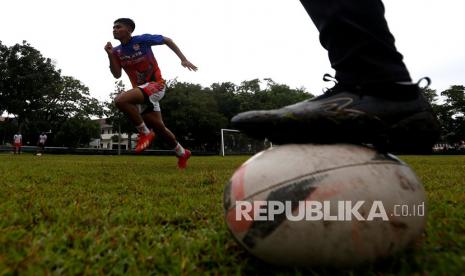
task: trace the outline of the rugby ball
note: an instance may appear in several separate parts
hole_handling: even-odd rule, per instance
[[[426,222],[426,202],[424,189],[420,181],[409,166],[393,155],[380,153],[371,148],[346,144],[324,145],[299,145],[292,144],[275,147],[261,152],[252,157],[236,170],[224,190],[224,208],[226,224],[236,241],[252,254],[261,259],[272,264],[307,267],[325,266],[338,267],[349,267],[386,257],[403,250],[417,241],[423,234]]]

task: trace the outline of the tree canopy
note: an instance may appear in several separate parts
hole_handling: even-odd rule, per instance
[[[73,136],[78,137],[82,135],[79,129],[66,127],[70,120],[86,122],[93,116],[103,116],[103,106],[98,100],[90,96],[89,89],[78,80],[70,76],[63,76],[60,70],[56,68],[51,59],[43,57],[41,53],[24,40],[22,44],[18,44],[8,47],[0,43],[0,113],[6,112],[14,117],[14,122],[18,131],[23,133],[24,141],[35,143],[40,132],[47,131],[53,133],[57,133],[66,131]],[[80,146],[69,140],[56,141],[59,145],[74,146]],[[80,145],[84,145],[90,141],[89,137],[78,139]],[[51,135],[51,142],[60,136]],[[92,136],[98,136],[98,132],[94,132]]]
[[[439,104],[438,95],[435,90],[430,89],[426,90],[427,97],[432,104],[433,110],[441,125],[441,141],[451,144],[462,144],[465,139],[465,87],[462,85],[453,85],[441,92],[440,91],[441,101]]]

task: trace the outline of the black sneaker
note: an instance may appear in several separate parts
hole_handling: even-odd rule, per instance
[[[278,109],[265,111],[252,111],[241,113],[232,118],[232,126],[252,137],[261,139],[266,138],[277,144],[296,143],[342,143],[371,144],[383,151],[388,151],[406,153],[429,153],[439,136],[439,124],[434,116],[430,105],[425,98],[419,86],[420,81],[415,84],[406,84],[390,83],[376,86],[350,87],[338,83],[321,96]],[[429,84],[429,78],[424,78]]]

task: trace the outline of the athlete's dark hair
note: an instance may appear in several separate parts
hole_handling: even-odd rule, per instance
[[[115,19],[114,24],[119,23],[123,24],[131,28],[132,30],[130,31],[134,31],[135,27],[135,24],[133,20],[129,18],[120,18],[116,20]]]

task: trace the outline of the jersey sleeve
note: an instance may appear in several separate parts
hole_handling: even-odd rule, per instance
[[[141,38],[142,40],[150,45],[159,45],[164,44],[164,37],[161,35],[144,34],[140,36],[140,40]]]

